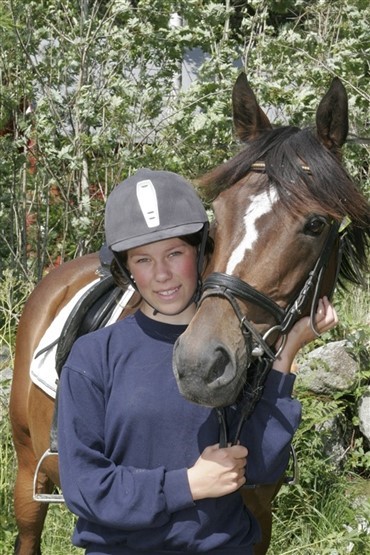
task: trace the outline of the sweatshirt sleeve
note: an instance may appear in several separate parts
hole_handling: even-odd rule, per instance
[[[164,467],[149,469],[126,467],[115,463],[104,455],[104,425],[105,419],[104,396],[98,385],[80,371],[65,365],[62,372],[59,388],[58,426],[59,462],[61,484],[66,504],[73,513],[91,522],[112,528],[131,530],[161,526],[169,520],[172,513],[194,505],[189,487],[186,468],[167,471]]]
[[[247,484],[266,484],[276,482],[282,475],[286,469],[289,461],[290,447],[293,436],[299,425],[301,418],[301,403],[291,397],[295,378],[294,374],[284,374],[272,369],[266,380],[262,396],[248,421],[244,424],[241,435],[241,443],[248,447],[247,470]]]

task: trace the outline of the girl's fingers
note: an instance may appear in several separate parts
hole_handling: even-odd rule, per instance
[[[321,332],[327,331],[334,327],[338,323],[338,319],[337,314],[334,307],[329,301],[327,297],[323,297],[323,298],[319,300],[318,307],[316,314],[316,323],[318,327]]]

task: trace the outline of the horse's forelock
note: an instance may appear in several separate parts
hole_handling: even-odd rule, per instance
[[[197,182],[200,193],[206,202],[212,201],[224,190],[246,177],[253,163],[264,160],[269,181],[274,184],[282,201],[289,205],[292,210],[298,211],[309,204],[316,204],[336,220],[348,215],[353,221],[366,222],[369,207],[364,197],[353,182],[341,164],[340,160],[323,146],[318,139],[314,130],[306,128],[302,130],[288,126],[265,131],[256,139],[250,142],[233,158],[201,177]],[[269,185],[267,179],[261,179],[261,187],[265,188]],[[302,166],[309,166],[310,172],[305,171]]]
[[[251,169],[251,167],[256,161],[265,160],[266,154],[281,141],[281,134],[294,132],[296,128],[289,127],[266,130],[261,132],[258,138],[251,141],[232,158],[199,178],[197,181],[200,193],[204,199],[209,202],[213,200],[223,191],[227,189],[245,177]]]

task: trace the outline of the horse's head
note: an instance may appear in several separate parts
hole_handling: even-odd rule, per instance
[[[347,217],[346,239],[341,243],[352,246],[352,261],[345,250],[341,276],[356,282],[359,275],[357,269],[365,264],[365,253],[369,231],[369,205],[343,169],[339,157],[340,148],[346,139],[348,129],[347,94],[339,79],[334,79],[329,90],[320,103],[316,114],[316,129],[301,129],[294,127],[273,128],[258,104],[245,76],[241,73],[233,89],[233,117],[237,135],[247,146],[231,160],[206,175],[200,182],[207,199],[213,198],[215,249],[204,282],[204,290],[196,315],[175,346],[174,355],[174,368],[180,391],[189,400],[205,405],[219,407],[235,402],[247,378],[247,370],[253,362],[264,357],[274,359],[274,343],[279,335],[285,335],[297,319],[305,314],[313,313],[319,296],[331,294],[337,275],[342,220]]]

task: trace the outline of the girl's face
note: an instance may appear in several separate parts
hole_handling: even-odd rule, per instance
[[[180,238],[171,238],[127,250],[127,266],[143,299],[141,308],[143,313],[153,319],[167,323],[180,324],[188,324],[195,313],[195,302],[189,303],[197,288],[197,249]]]

